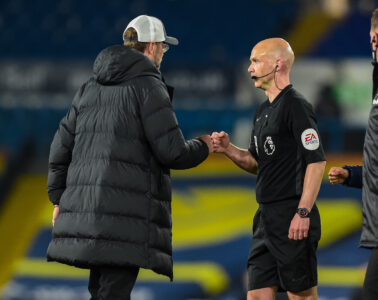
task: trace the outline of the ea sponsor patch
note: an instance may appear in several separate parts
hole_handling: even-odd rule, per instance
[[[305,149],[310,150],[315,150],[319,148],[319,143],[320,145],[319,138],[319,137],[317,133],[313,128],[309,128],[309,129],[304,130],[301,136],[302,143]]]

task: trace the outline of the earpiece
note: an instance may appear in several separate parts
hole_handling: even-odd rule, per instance
[[[376,43],[375,35],[374,37],[373,35],[372,43]]]
[[[280,67],[279,66],[279,63],[277,63],[275,67],[276,68]]]

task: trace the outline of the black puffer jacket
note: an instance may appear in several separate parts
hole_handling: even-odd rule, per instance
[[[124,46],[113,46],[101,51],[94,64],[94,76],[83,85],[76,95],[69,111],[61,123],[52,143],[49,161],[48,187],[49,197],[53,204],[59,204],[60,212],[53,229],[53,237],[47,252],[48,260],[86,268],[94,266],[140,266],[168,276],[172,279],[171,212],[171,186],[169,169],[185,169],[193,167],[205,160],[208,154],[208,149],[205,143],[196,139],[185,141],[177,123],[166,86],[163,82],[160,73],[151,61],[140,52]]]

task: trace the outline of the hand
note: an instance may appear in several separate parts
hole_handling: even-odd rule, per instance
[[[212,137],[214,145],[214,152],[225,153],[228,147],[229,147],[230,143],[229,135],[223,131],[219,132],[221,133],[213,132],[211,137]]]
[[[55,222],[59,214],[59,206],[55,206],[53,213],[52,222],[53,228],[55,224]]]
[[[310,224],[310,218],[302,218],[297,214],[296,213],[292,220],[290,225],[288,237],[292,240],[300,240],[304,239],[308,237],[308,232]]]
[[[198,138],[199,139],[206,143],[208,147],[209,151],[209,153],[215,152],[214,151],[213,142],[211,137],[209,136],[211,135],[205,135]]]
[[[329,172],[328,175],[329,180],[331,184],[335,185],[344,183],[345,181],[349,176],[349,171],[345,169],[337,167],[332,167]]]

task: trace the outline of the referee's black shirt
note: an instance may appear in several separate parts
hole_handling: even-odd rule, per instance
[[[268,203],[286,200],[299,200],[302,193],[304,177],[307,165],[313,163],[321,161],[325,161],[325,157],[322,145],[320,140],[316,122],[316,118],[311,105],[305,100],[303,96],[294,89],[292,85],[288,85],[271,103],[267,100],[259,106],[255,114],[250,146],[249,150],[252,155],[258,162],[258,168],[256,192],[257,203]]]

